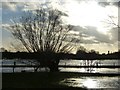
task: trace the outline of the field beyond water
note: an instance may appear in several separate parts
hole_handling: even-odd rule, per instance
[[[5,88],[9,89],[22,88],[27,88],[28,90],[32,88],[38,88],[36,89],[41,88],[79,88],[80,90],[84,90],[88,89],[84,87],[85,88],[81,87],[74,87],[65,85],[59,84],[59,82],[67,78],[82,78],[82,76],[90,76],[88,77],[95,76],[93,77],[99,76],[101,77],[107,75],[105,74],[92,74],[88,73],[90,74],[84,73],[79,73],[63,72],[36,72],[32,73],[28,72],[23,72],[21,73],[3,73],[2,76],[2,85],[3,87],[1,88],[5,89]],[[110,75],[108,76],[112,76],[114,75]],[[120,76],[119,74],[118,76]]]

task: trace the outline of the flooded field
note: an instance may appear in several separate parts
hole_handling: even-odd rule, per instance
[[[119,90],[120,86],[120,76],[110,76],[112,77],[106,76],[79,76],[81,77],[71,78],[65,78],[59,82],[60,85],[64,85],[74,87],[79,87],[91,89],[102,89],[107,90],[105,89],[110,90]],[[118,60],[96,60],[92,61],[84,60],[61,60],[59,64],[60,65],[73,65],[77,66],[88,65],[111,65],[116,66],[114,65],[119,65]],[[59,68],[60,70],[60,72],[71,72],[75,73],[73,72],[84,73],[105,73],[109,74],[110,73],[120,73],[120,70],[117,68]],[[26,70],[28,72],[34,72],[34,68],[15,68],[15,72],[21,72],[21,70]],[[14,60],[10,61],[12,60],[5,60],[0,64],[7,65],[12,65],[14,64]],[[12,73],[13,68],[1,68],[1,72],[5,73],[6,72]],[[20,61],[16,61],[16,65],[23,65],[27,63],[26,62],[28,61],[24,60],[25,63],[21,63]],[[39,70],[44,72],[46,69],[44,68],[42,68]],[[31,64],[32,63],[28,63],[26,64]]]
[[[106,77],[87,77],[73,78],[67,78],[60,82],[60,84],[66,85],[74,87],[80,87],[92,89],[105,89],[116,90],[120,90],[117,88],[120,88],[120,85],[119,87],[120,83],[119,79],[120,77],[108,77],[104,76]]]

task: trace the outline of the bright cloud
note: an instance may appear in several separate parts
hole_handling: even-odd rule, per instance
[[[98,28],[97,30],[100,32],[105,33],[107,33],[108,29],[104,27],[107,26],[107,21],[105,24],[104,22],[111,19],[109,17],[108,15],[113,16],[115,16],[114,20],[116,24],[118,20],[117,16],[118,10],[116,6],[110,5],[112,6],[103,7],[98,4],[98,2],[92,1],[88,1],[90,2],[85,3],[87,2],[79,2],[81,3],[74,2],[70,2],[66,3],[66,9],[68,13],[69,16],[68,19],[67,19],[70,24],[84,26],[94,26]]]
[[[69,3],[66,5],[66,9],[67,8],[70,20],[69,21],[74,25],[87,25],[85,26],[89,25],[94,26],[98,25],[101,19],[103,19],[105,14],[103,12],[103,8],[97,5],[97,2],[91,2],[87,3],[83,2],[79,4],[80,3],[74,2],[76,3]]]

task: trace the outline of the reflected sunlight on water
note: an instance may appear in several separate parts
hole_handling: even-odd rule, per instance
[[[79,72],[92,73],[120,73],[120,70],[117,68],[60,68],[60,71],[63,72]]]
[[[113,88],[117,90],[118,90],[120,82],[118,79],[119,78],[120,78],[120,77],[81,77],[79,78],[69,78],[62,80],[59,84],[65,85],[73,87],[79,87],[91,89],[101,89],[99,88],[104,89],[106,88],[107,90],[107,88],[112,89],[110,88],[114,89]]]
[[[88,79],[84,81],[83,84],[85,87],[89,88],[93,88],[97,87],[97,82],[91,79]]]
[[[75,87],[89,88],[92,89],[92,88],[94,89],[107,88],[116,88],[120,87],[119,84],[120,86],[120,81],[119,81],[117,76],[109,77],[106,76],[102,77],[98,76],[100,77],[94,76],[96,77],[88,76],[81,76],[78,78],[79,77],[75,78],[66,78],[63,80],[59,82],[59,84]],[[90,73],[120,73],[120,69],[119,71],[118,68],[59,68],[60,70],[60,72],[83,72],[87,73],[85,72]],[[75,65],[77,66],[82,65],[84,64],[83,60],[61,60],[59,64],[62,65]],[[118,61],[119,60],[111,60],[107,61],[109,60],[104,61],[106,60],[101,60],[102,65],[115,65],[119,64]],[[15,68],[15,72],[21,72],[21,70],[25,70],[29,72],[34,72],[34,68]],[[2,63],[4,65],[13,65],[13,61],[11,60],[4,60],[3,63],[1,61],[0,63]],[[1,70],[0,68],[0,72],[13,72],[13,69],[11,68],[2,68]],[[40,71],[44,71],[47,69],[43,68],[40,68]],[[17,65],[22,64],[24,63],[18,62],[17,61]],[[97,61],[96,59],[95,62]],[[115,89],[118,90],[120,89]],[[106,89],[108,90],[110,89]],[[27,63],[27,60],[26,61]],[[120,76],[119,77],[120,79]]]

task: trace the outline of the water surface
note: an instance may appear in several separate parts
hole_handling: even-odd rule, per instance
[[[105,65],[111,65],[116,66],[114,65],[119,65],[118,60],[60,60],[59,66],[60,65],[68,65],[81,66],[85,66],[86,64],[86,66],[90,65],[88,66],[92,65],[96,66],[96,65],[100,66]],[[96,73],[120,73],[120,70],[117,68],[60,68],[58,69],[62,72],[81,72]],[[14,61],[16,62],[16,65],[27,65],[25,64],[30,65],[37,64],[37,63],[35,60],[33,64],[32,62],[34,61],[30,60],[3,60],[4,61],[0,60],[0,63],[4,65],[14,65]],[[20,71],[25,70],[29,72],[33,72],[34,70],[34,68],[31,68],[21,67],[19,68],[15,68],[15,72],[22,72]],[[7,67],[9,68],[2,68],[2,72],[12,72],[13,70],[13,68],[11,68]],[[47,69],[45,68],[40,68],[39,71],[45,71],[45,70],[49,71],[48,67]]]
[[[64,85],[70,86],[73,87],[79,87],[91,89],[102,89],[107,90],[105,89],[110,90],[119,90],[120,89],[120,85],[119,87],[120,83],[119,79],[120,77],[105,77],[107,76],[103,77],[99,77],[95,76],[97,77],[87,77],[73,78],[67,78],[61,81],[59,84]]]
[[[96,76],[79,76],[81,77],[71,78],[66,78],[63,80],[59,82],[59,84],[75,87],[79,87],[91,89],[96,89],[94,90],[98,89],[111,90],[120,90],[119,87],[120,89],[120,79],[119,81],[120,75],[119,77],[115,76],[110,77],[104,76],[105,77],[98,76],[100,77]],[[93,61],[89,60],[61,60],[59,64],[60,65],[71,65],[80,66],[87,65],[85,66],[90,65],[100,65],[98,66],[107,65],[111,65],[116,66],[114,65],[119,65],[118,60],[91,60]],[[78,72],[82,73],[80,72],[95,73],[120,73],[120,70],[117,68],[59,68],[60,70],[60,72]],[[32,61],[32,59],[29,63],[28,60],[6,60],[0,60],[0,64],[7,65],[14,65],[14,61],[16,62],[16,65],[27,65],[25,64],[29,65],[33,64]],[[34,72],[34,68],[15,68],[15,72],[22,72],[20,71],[24,70],[28,72]],[[4,72],[3,73],[7,72],[11,73],[13,72],[13,68],[3,68],[1,69],[0,67],[0,72]],[[38,70],[42,72],[46,71],[46,68],[41,68]],[[37,64],[37,62],[34,62],[34,64]],[[49,72],[48,68],[47,69]]]

